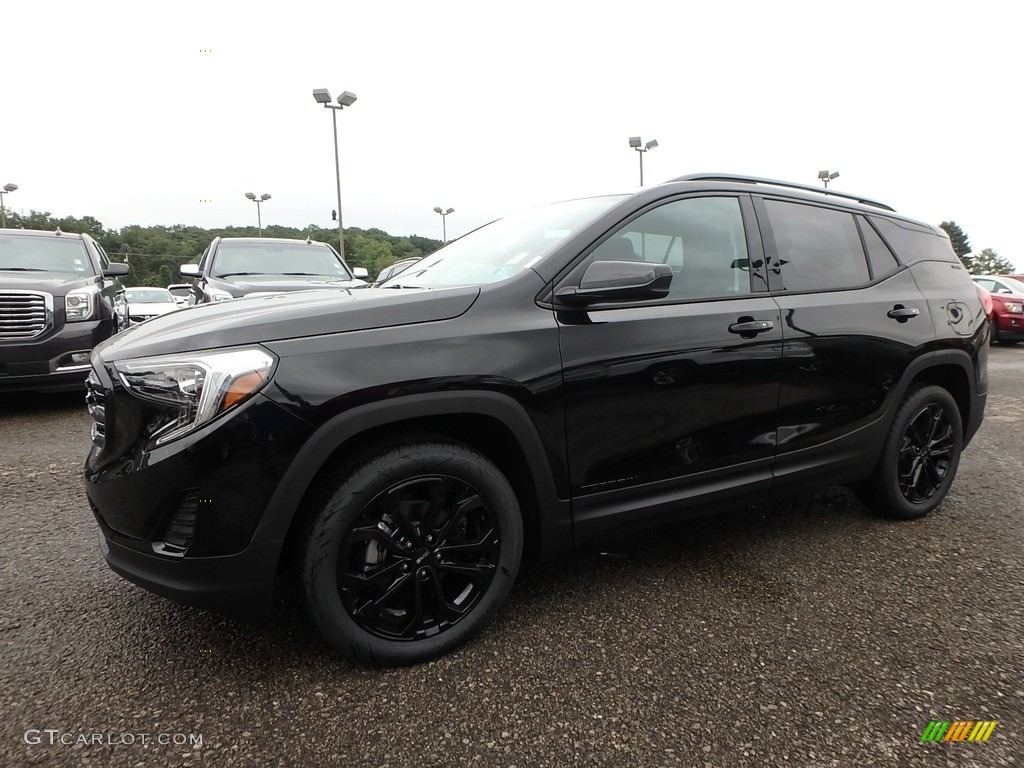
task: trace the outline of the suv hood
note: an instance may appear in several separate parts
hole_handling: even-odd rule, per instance
[[[58,297],[63,297],[71,290],[95,283],[96,275],[78,275],[68,274],[62,277],[47,272],[16,272],[0,270],[0,290],[21,290],[46,292]]]
[[[131,358],[276,341],[280,340],[443,320],[459,316],[470,308],[480,293],[479,286],[437,289],[360,288],[355,290],[332,289],[286,293],[232,300],[219,303],[185,308],[150,320],[112,337],[95,349],[105,362]]]

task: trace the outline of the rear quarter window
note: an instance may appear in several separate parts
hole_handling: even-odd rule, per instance
[[[912,264],[919,261],[932,260],[957,263],[959,260],[952,248],[949,239],[944,234],[940,234],[922,225],[876,216],[869,216],[868,218],[895,253],[899,260],[904,264]]]

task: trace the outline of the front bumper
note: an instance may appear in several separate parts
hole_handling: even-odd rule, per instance
[[[259,620],[268,614],[286,527],[264,525],[264,513],[275,488],[312,428],[260,394],[195,432],[151,450],[137,433],[147,423],[136,398],[115,387],[98,396],[90,389],[90,409],[103,412],[102,437],[96,437],[85,468],[86,492],[101,532],[101,549],[110,567],[128,580],[171,599],[247,620]]]
[[[274,585],[275,569],[267,565],[276,562],[281,543],[269,542],[253,543],[241,553],[221,557],[168,559],[146,550],[146,543],[117,535],[100,521],[100,549],[109,567],[126,579],[154,593],[183,604],[211,610],[234,619],[256,623],[266,621],[271,613]]]
[[[88,354],[96,345],[110,337],[113,331],[113,323],[109,318],[95,321],[67,323],[58,331],[50,334],[37,341],[20,342],[0,341],[0,391],[59,391],[82,390],[89,372]],[[86,355],[86,362],[77,364],[70,358],[75,353]]]
[[[1007,314],[997,315],[993,316],[992,321],[998,329],[999,339],[1003,341],[1019,341],[1024,340],[1024,316],[1017,314]]]

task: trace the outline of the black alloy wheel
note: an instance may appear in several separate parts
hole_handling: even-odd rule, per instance
[[[515,494],[497,467],[479,453],[459,444],[425,442],[386,447],[334,484],[312,522],[303,556],[303,579],[309,612],[325,640],[350,658],[383,665],[418,663],[460,646],[484,626],[503,604],[517,573],[523,546],[522,522]]]
[[[443,475],[423,475],[391,485],[363,508],[342,543],[338,566],[338,582],[344,607],[359,626],[378,637],[397,640],[416,640],[430,637],[460,622],[478,603],[492,582],[499,561],[501,536],[494,510],[474,487],[454,477]]]
[[[875,511],[900,519],[918,518],[933,510],[943,500],[954,479],[963,445],[962,419],[956,402],[947,390],[935,385],[915,385],[909,389],[897,410],[875,471],[870,479],[855,487],[858,497]]]
[[[936,403],[932,402],[922,407],[907,423],[902,437],[897,471],[900,490],[906,500],[913,504],[925,503],[942,488],[955,450],[954,430],[946,410]]]

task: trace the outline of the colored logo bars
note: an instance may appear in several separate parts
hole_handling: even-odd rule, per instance
[[[936,742],[940,741],[959,742],[967,741],[974,742],[980,742],[987,741],[997,724],[997,721],[931,721],[921,736],[920,742]]]

